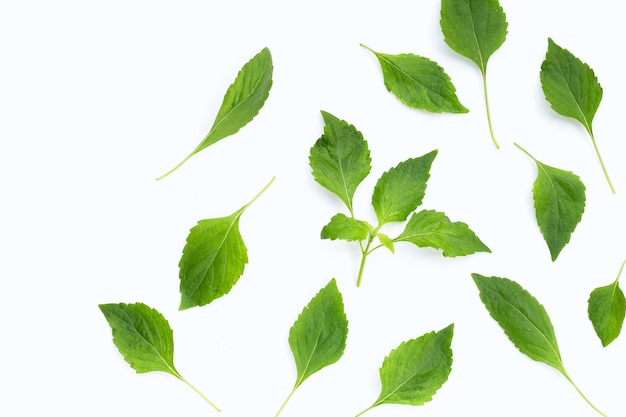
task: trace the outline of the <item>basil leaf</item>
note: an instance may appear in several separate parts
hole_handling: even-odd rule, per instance
[[[423,210],[412,215],[404,230],[394,241],[397,242],[404,241],[412,243],[420,247],[430,247],[442,250],[444,256],[450,257],[463,256],[469,255],[478,252],[492,252],[475,234],[465,223],[459,222],[451,222],[447,216],[443,213],[432,210]]]
[[[552,260],[555,261],[562,250],[568,242],[577,225],[581,221],[585,206],[586,197],[585,192],[586,188],[578,176],[571,172],[545,165],[536,159],[522,147],[515,143],[516,146],[534,160],[538,169],[538,174],[533,186],[533,197],[537,223],[550,251]]]
[[[489,58],[504,42],[506,38],[508,25],[504,11],[497,0],[441,0],[441,18],[440,23],[446,44],[457,53],[470,59],[478,66],[482,74],[485,105],[491,137],[495,147],[499,148],[493,130],[488,100],[486,72]]]
[[[229,216],[218,218],[201,220],[190,231],[183,249],[183,254],[179,263],[180,290],[181,296],[180,310],[207,304],[229,292],[243,273],[245,265],[248,261],[247,250],[239,230],[239,220],[242,214],[273,182],[274,178],[250,202]]]
[[[345,216],[344,214],[338,214],[333,216],[329,224],[324,227],[321,232],[321,238],[324,239],[332,239],[330,240],[340,239],[348,241],[365,240],[373,228],[369,223]]]
[[[387,235],[380,232],[376,234],[381,244],[388,249],[393,253],[395,253],[394,245],[394,241]]]
[[[556,44],[553,40],[549,38],[546,57],[541,66],[540,77],[543,91],[546,99],[554,111],[563,116],[576,119],[584,126],[590,137],[599,161],[612,192],[616,193],[597,146],[592,126],[593,119],[600,104],[603,95],[603,91],[593,70],[570,52]]]
[[[404,404],[418,406],[430,401],[437,391],[447,380],[450,373],[453,360],[451,347],[454,325],[452,324],[438,332],[431,332],[417,338],[402,343],[385,358],[380,369],[380,376],[382,387],[378,399],[369,407],[357,415],[357,417],[377,406],[383,404]]]
[[[626,299],[623,292],[619,286],[619,278],[626,263],[624,260],[617,277],[612,284],[594,289],[591,293],[588,302],[588,315],[591,322],[597,335],[600,339],[603,347],[607,346],[618,337],[621,331],[626,314]]]
[[[369,173],[371,169],[370,151],[361,133],[353,126],[344,121],[337,118],[329,113],[321,111],[325,124],[324,133],[311,149],[309,159],[313,176],[318,183],[339,197],[353,214],[352,200],[355,191],[358,186]]]
[[[158,371],[169,373],[185,383],[197,393],[216,410],[221,410],[214,404],[197,389],[181,376],[174,366],[173,357],[174,351],[173,332],[168,322],[163,315],[156,310],[142,303],[127,304],[122,302],[117,304],[100,304],[99,307],[112,329],[113,341],[124,358],[137,373],[144,373]]]
[[[364,45],[361,45],[375,55],[379,62],[382,70],[385,86],[389,92],[393,93],[400,101],[410,107],[437,113],[447,112],[452,113],[467,113],[468,111],[459,101],[456,95],[456,90],[448,74],[435,62],[425,57],[412,54],[391,55],[377,52]]]
[[[372,201],[379,224],[404,221],[422,202],[424,196],[430,169],[433,161],[437,153],[437,149],[420,157],[410,159],[400,163],[395,167],[384,173],[377,182],[373,194]]]
[[[172,169],[157,179],[162,179],[177,169],[195,154],[218,141],[236,133],[256,116],[268,98],[272,83],[273,66],[271,54],[268,48],[264,48],[244,65],[239,72],[235,80],[228,89],[212,126],[208,134],[198,146],[182,161]]]

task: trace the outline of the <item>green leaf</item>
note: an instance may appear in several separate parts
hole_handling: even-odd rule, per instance
[[[370,151],[361,133],[353,126],[344,121],[337,118],[329,113],[321,111],[325,124],[324,133],[311,149],[309,159],[313,176],[318,183],[339,197],[346,204],[352,215],[352,201],[354,193],[357,187],[369,173],[371,169]]]
[[[321,369],[338,361],[341,357],[345,349],[348,330],[348,323],[344,311],[343,299],[337,287],[334,277],[309,303],[303,310],[289,332],[289,344],[294,357],[297,370],[297,379],[295,387],[297,387],[310,376]]]
[[[480,298],[491,316],[502,328],[513,344],[523,353],[535,361],[543,362],[565,374],[564,368],[553,327],[549,317],[543,306],[527,291],[514,281],[505,278],[495,277],[488,277],[473,273],[472,277],[480,293]]]
[[[451,222],[447,216],[443,213],[431,210],[423,210],[412,215],[404,230],[398,237],[394,239],[395,242],[404,241],[412,243],[420,247],[431,247],[437,249],[443,250],[443,255],[449,257],[464,256],[478,252],[491,252],[489,248],[485,245],[465,223],[459,222]]]
[[[190,230],[179,265],[180,289],[181,297],[180,310],[207,304],[229,292],[243,273],[245,265],[248,261],[247,250],[239,230],[239,220],[242,214],[270,185],[273,179],[250,202],[229,216],[218,218],[201,220]]]
[[[432,162],[437,154],[437,149],[420,157],[410,159],[400,163],[395,167],[384,173],[378,181],[373,192],[372,202],[380,225],[390,222],[396,222],[403,221],[422,203]]]
[[[441,0],[441,18],[440,23],[445,41],[449,47],[459,54],[472,60],[480,69],[483,82],[483,91],[487,117],[491,137],[495,147],[499,148],[493,129],[491,118],[487,89],[487,80],[486,73],[488,60],[491,56],[504,42],[506,38],[508,25],[504,11],[497,0]]]
[[[438,332],[431,332],[417,338],[402,343],[385,358],[380,369],[380,377],[382,385],[380,394],[374,404],[362,412],[358,416],[381,404],[404,404],[418,406],[430,401],[437,391],[447,380],[451,371],[453,356],[451,346],[454,325],[452,324]]]
[[[562,48],[549,38],[546,57],[541,66],[540,77],[543,91],[546,99],[554,111],[563,116],[576,119],[584,126],[590,137],[606,179],[613,193],[615,191],[599,151],[593,132],[592,122],[602,98],[603,91],[592,69],[566,49]]]
[[[321,239],[332,239],[330,240],[340,239],[348,241],[363,240],[367,238],[373,227],[369,223],[345,216],[346,215],[340,213],[332,217],[331,221],[321,230]]]
[[[388,249],[393,253],[395,253],[394,245],[394,241],[387,235],[379,232],[376,236],[377,236],[381,244]]]
[[[195,154],[218,141],[236,133],[256,116],[268,98],[272,83],[273,66],[271,54],[268,48],[264,48],[244,65],[239,72],[235,80],[228,89],[210,131],[200,144],[181,162],[171,170],[157,179],[162,179],[177,169]]]
[[[441,0],[441,18],[440,23],[446,44],[457,53],[470,59],[479,67],[482,73],[486,73],[487,63],[490,57],[505,42],[508,26],[505,13],[497,0]]]
[[[382,70],[385,86],[389,92],[393,93],[400,101],[410,107],[437,113],[447,112],[452,113],[467,113],[468,111],[460,102],[456,94],[456,90],[449,77],[441,66],[428,58],[412,54],[405,54],[391,55],[377,52],[364,45],[361,45],[375,55],[379,62]]]
[[[619,278],[626,262],[624,261],[620,269],[618,276],[612,284],[594,289],[591,293],[588,302],[588,315],[596,333],[600,339],[603,346],[605,347],[618,337],[621,331],[626,314],[626,299],[623,292],[619,286]]]
[[[538,174],[533,186],[533,198],[537,222],[550,251],[552,260],[555,261],[562,250],[568,242],[577,225],[581,221],[585,206],[586,197],[584,185],[578,176],[571,172],[552,167],[544,164],[539,161],[519,145],[514,144],[536,162]]]
[[[142,303],[127,304],[122,302],[117,304],[100,304],[99,307],[111,327],[114,343],[124,358],[137,373],[144,373],[158,371],[169,373],[182,381],[191,388],[216,410],[221,411],[218,407],[179,374],[174,365],[173,360],[174,349],[173,332],[168,322],[163,315],[156,310]]]

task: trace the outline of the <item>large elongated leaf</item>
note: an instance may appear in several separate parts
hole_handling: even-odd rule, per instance
[[[542,163],[536,159],[520,146],[514,144],[534,160],[537,166],[538,174],[533,186],[533,197],[537,223],[550,251],[552,260],[555,261],[562,250],[570,240],[571,236],[582,217],[585,207],[586,196],[585,192],[586,188],[578,176],[571,172],[552,167]]]
[[[603,346],[605,347],[618,337],[622,329],[623,323],[626,316],[626,299],[623,292],[619,286],[619,278],[626,262],[625,260],[620,269],[618,276],[612,284],[594,289],[590,295],[588,302],[588,315],[596,333],[600,339]]]
[[[432,210],[423,210],[412,215],[404,230],[398,237],[394,239],[395,242],[404,241],[412,243],[420,247],[431,247],[442,250],[444,256],[452,257],[469,255],[478,252],[491,252],[490,250],[465,223],[459,222],[451,222],[447,216],[443,213]]]
[[[202,141],[184,160],[167,173],[157,179],[160,179],[168,175],[179,167],[195,154],[218,141],[236,133],[256,116],[268,98],[272,83],[273,66],[271,54],[268,48],[264,48],[244,65],[239,72],[235,80],[228,89],[210,131]]]
[[[243,273],[245,265],[248,261],[247,250],[239,229],[239,220],[243,212],[269,187],[272,181],[247,204],[229,216],[218,218],[201,220],[190,230],[179,265],[180,288],[181,298],[180,309],[184,310],[192,307],[205,305],[229,292]]]
[[[369,223],[363,221],[348,217],[341,213],[332,217],[331,221],[321,230],[321,239],[332,239],[330,240],[340,239],[348,241],[360,241],[366,239],[373,228]]]
[[[294,357],[297,369],[297,379],[295,387],[297,387],[310,376],[321,369],[338,361],[341,357],[345,349],[348,330],[348,322],[345,315],[342,297],[337,287],[335,279],[332,279],[309,303],[303,310],[289,332],[289,344]]]
[[[386,88],[402,102],[410,107],[437,113],[447,112],[452,113],[467,113],[468,111],[460,102],[456,94],[456,89],[442,67],[428,58],[412,54],[403,54],[393,55],[377,52],[363,45],[361,45],[374,54],[380,63]]]
[[[523,353],[534,360],[546,363],[565,374],[560,352],[552,324],[544,307],[527,291],[514,281],[505,278],[495,277],[488,277],[473,273],[472,277],[479,290],[480,298],[491,316],[502,328],[513,344]]]
[[[371,169],[371,159],[367,143],[360,132],[353,126],[344,121],[337,118],[329,113],[321,111],[325,124],[324,133],[311,149],[309,159],[313,176],[318,183],[338,196],[346,205],[352,214],[352,201],[354,193],[357,187],[369,173]]]
[[[504,42],[506,38],[508,26],[505,13],[497,0],[441,0],[441,18],[440,22],[445,41],[451,49],[475,62],[483,74],[486,73],[487,63],[490,57]]]
[[[437,332],[431,332],[414,339],[402,343],[385,358],[380,369],[380,376],[382,387],[378,399],[369,407],[357,415],[357,417],[377,406],[383,404],[404,404],[418,406],[430,401],[437,391],[448,380],[453,360],[453,353],[451,347],[454,325],[452,324]]]
[[[373,193],[372,202],[380,226],[389,222],[403,221],[422,203],[433,160],[437,154],[437,149],[417,158],[412,158],[400,163],[395,167],[384,173],[377,182]]]

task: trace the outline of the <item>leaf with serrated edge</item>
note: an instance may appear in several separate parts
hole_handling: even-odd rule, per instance
[[[430,332],[419,337],[402,343],[385,358],[380,369],[380,377],[382,386],[380,394],[374,404],[357,415],[357,417],[377,406],[383,404],[404,404],[418,406],[430,401],[437,391],[447,380],[451,371],[453,356],[451,347],[454,325],[452,324],[438,332]]]
[[[619,286],[619,278],[624,268],[626,261],[624,261],[614,282],[606,286],[596,288],[591,293],[588,302],[588,316],[593,325],[595,331],[600,339],[603,346],[607,346],[618,337],[621,331],[626,314],[626,299],[623,292]]]
[[[269,186],[273,182],[274,178],[251,201],[231,215],[219,218],[201,220],[190,230],[179,265],[180,290],[181,296],[180,310],[186,309],[197,306],[203,306],[228,293],[237,282],[239,278],[243,273],[245,265],[248,261],[247,250],[239,230],[239,220],[242,214]]]
[[[244,65],[239,72],[234,82],[228,88],[210,131],[200,144],[181,162],[171,170],[157,179],[161,179],[173,172],[194,155],[209,146],[223,139],[236,133],[253,119],[257,115],[267,99],[272,85],[273,66],[271,54],[268,48],[264,48]]]
[[[412,215],[404,230],[394,241],[397,242],[404,241],[412,243],[420,247],[430,247],[442,250],[444,256],[450,257],[463,256],[469,255],[478,252],[491,252],[490,250],[464,222],[451,222],[447,216],[443,213],[432,210],[423,210]]]
[[[376,236],[377,236],[381,244],[388,249],[393,253],[395,253],[394,245],[394,241],[387,235],[379,232]]]
[[[339,197],[346,205],[352,214],[352,201],[355,190],[358,186],[369,173],[371,169],[370,151],[361,133],[353,126],[344,121],[337,118],[329,113],[321,111],[325,123],[324,134],[316,142],[310,151],[309,160],[313,176],[318,183]]]
[[[430,174],[430,168],[437,153],[437,149],[417,158],[412,158],[400,163],[395,167],[384,173],[376,183],[372,198],[372,202],[379,224],[404,221],[422,202]]]
[[[137,373],[144,373],[158,371],[169,373],[186,384],[191,388],[216,410],[221,410],[196,388],[185,379],[181,375],[176,369],[173,362],[174,349],[173,332],[168,322],[160,312],[142,303],[135,303],[131,304],[121,303],[111,304],[100,304],[99,307],[111,327],[114,343],[124,358]]]
[[[585,206],[586,197],[585,192],[586,188],[578,176],[571,172],[552,167],[541,163],[520,146],[514,144],[536,162],[538,174],[533,186],[533,196],[535,212],[538,225],[551,253],[551,258],[554,262],[562,250],[568,243],[577,225],[581,221]]]
[[[329,239],[333,240],[338,239],[349,241],[362,240],[366,239],[372,229],[372,227],[369,223],[348,217],[340,213],[332,217],[331,221],[321,230],[321,239]]]
[[[383,75],[385,86],[389,92],[393,93],[398,99],[409,107],[437,113],[447,112],[452,113],[467,113],[468,111],[460,102],[456,94],[456,90],[448,74],[445,73],[444,69],[435,62],[425,57],[412,54],[403,54],[393,55],[377,52],[365,46],[361,45],[375,55],[379,62]]]

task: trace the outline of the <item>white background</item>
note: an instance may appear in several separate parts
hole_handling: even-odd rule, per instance
[[[401,342],[455,323],[453,371],[432,401],[420,407],[385,405],[369,412],[368,416],[597,416],[560,373],[519,353],[484,308],[469,274],[497,275],[516,280],[543,303],[552,320],[567,370],[590,400],[610,416],[626,416],[622,376],[626,373],[625,334],[603,349],[586,315],[590,290],[613,281],[624,257],[626,179],[622,97],[626,96],[621,53],[613,47],[624,40],[623,5],[610,1],[501,1],[509,23],[508,39],[488,64],[493,123],[502,148],[496,151],[488,135],[479,68],[446,47],[439,25],[439,1],[176,1],[106,1],[4,1],[0,3],[0,299],[2,382],[1,416],[217,415],[199,396],[168,374],[134,374],[112,343],[110,330],[97,304],[142,301],[164,314],[174,329],[176,366],[181,373],[223,409],[222,416],[273,416],[293,386],[296,370],[287,342],[288,330],[305,304],[334,276],[343,295],[350,329],[344,358],[304,381],[281,416],[353,416],[376,400],[380,387],[378,369],[384,357]],[[446,259],[436,250],[398,244],[395,256],[383,249],[370,255],[361,289],[355,286],[360,251],[355,243],[320,240],[320,229],[343,205],[313,180],[308,163],[308,151],[323,131],[320,109],[356,125],[370,145],[373,169],[354,197],[357,217],[374,222],[370,199],[378,176],[399,162],[438,149],[422,206],[467,223],[494,252]],[[231,293],[203,307],[179,312],[178,263],[188,230],[200,219],[227,216],[251,199],[274,175],[275,183],[243,215],[240,226],[251,260]],[[617,192],[612,196],[582,125],[553,113],[543,96],[538,75],[549,37],[592,66],[605,91],[593,128]],[[543,163],[578,173],[588,189],[584,217],[556,262],[552,262],[534,218],[531,191],[537,168],[512,142],[518,142]],[[377,60],[360,43],[385,53],[414,53],[436,60],[451,77],[468,115],[434,114],[407,108],[385,89]],[[207,134],[227,88],[243,64],[266,45],[271,51],[275,67],[271,95],[258,116],[238,133],[201,152],[165,180],[154,180],[184,158]]]

